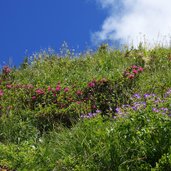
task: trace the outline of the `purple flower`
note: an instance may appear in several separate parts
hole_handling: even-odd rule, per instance
[[[156,108],[153,108],[152,111],[158,113],[160,111]]]
[[[134,110],[137,110],[138,109],[137,106],[132,106],[133,111]]]
[[[117,114],[122,114],[121,108],[117,107],[115,110]]]
[[[101,113],[101,110],[96,110],[96,113]]]
[[[146,98],[150,97],[150,94],[144,94],[144,98],[146,99]]]
[[[165,93],[164,97],[168,97],[171,93],[171,89],[170,89]]]
[[[136,94],[133,95],[134,98],[139,99],[142,97],[140,95],[136,93]]]

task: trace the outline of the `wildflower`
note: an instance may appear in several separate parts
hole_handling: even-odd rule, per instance
[[[36,100],[36,96],[32,96],[32,98],[31,96],[32,100]]]
[[[10,88],[11,90],[12,86],[11,84],[7,84],[6,86],[9,90]]]
[[[134,94],[133,97],[137,99],[140,99],[142,97],[138,94]]]
[[[135,74],[138,74],[138,71],[135,69],[134,68],[132,72]]]
[[[96,113],[101,113],[101,110],[96,110]]]
[[[139,66],[138,71],[142,72],[144,70],[142,69],[144,68],[140,67]]]
[[[4,93],[3,92],[0,88],[0,97],[2,97]]]
[[[166,114],[168,112],[168,108],[166,108],[163,107],[159,109],[162,111],[162,114]]]
[[[8,66],[4,66],[2,72],[4,73],[2,74],[8,75],[11,71],[11,70]]]
[[[37,89],[35,92],[39,95],[43,95],[44,93],[45,92],[41,89]]]
[[[59,92],[61,89],[60,85],[58,84],[56,87],[56,91]]]
[[[77,90],[76,94],[78,95],[82,95],[82,91],[78,90]]]
[[[156,108],[153,108],[152,111],[158,113],[160,111]]]
[[[171,93],[171,89],[170,89],[165,93],[164,97],[166,97],[170,95]]]
[[[68,92],[69,90],[69,88],[67,86],[65,89],[64,87],[64,92]]]
[[[50,86],[48,86],[48,91],[50,92],[52,90]]]
[[[121,108],[117,107],[115,110],[117,114],[122,114]]]
[[[137,106],[132,106],[132,109],[136,111],[138,109]]]
[[[90,87],[95,87],[95,83],[93,82],[89,82],[88,85],[88,87],[92,88]]]
[[[133,79],[134,78],[134,74],[130,74],[128,77],[129,79]]]
[[[137,69],[139,67],[135,65],[134,66],[133,64],[132,69]]]
[[[152,95],[148,94],[144,94],[144,98],[146,99],[150,97]]]
[[[93,105],[92,108],[95,109],[96,109],[96,105]]]
[[[35,87],[31,84],[28,84],[28,86],[27,84],[25,88],[29,89],[33,89]]]
[[[81,102],[79,101],[75,102],[78,104],[81,104]]]

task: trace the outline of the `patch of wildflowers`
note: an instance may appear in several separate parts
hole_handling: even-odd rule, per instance
[[[87,114],[82,114],[80,117],[80,118],[85,119],[85,118],[90,119],[95,117],[101,113],[101,111],[100,110],[96,110],[96,112],[91,113],[93,112],[91,112]]]

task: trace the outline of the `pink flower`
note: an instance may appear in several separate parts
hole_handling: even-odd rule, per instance
[[[129,79],[133,79],[134,78],[134,74],[130,74],[128,77]]]
[[[3,74],[5,74],[6,75],[10,73],[11,71],[11,70],[8,66],[4,66],[3,68],[3,72],[2,70]]]
[[[79,101],[75,102],[78,104],[81,104],[81,102]]]
[[[138,71],[142,72],[144,70],[142,69],[144,68],[140,67],[139,66]]]
[[[137,69],[139,67],[135,65],[134,66],[133,64],[132,69]]]
[[[69,88],[67,86],[65,89],[64,87],[64,92],[68,92],[69,90]]]
[[[49,85],[48,88],[49,93],[52,89]]]
[[[0,97],[2,97],[4,93],[3,92],[0,88]]]
[[[31,84],[29,84],[25,86],[27,87],[25,88],[29,89],[33,89],[35,87]]]
[[[10,88],[11,90],[12,86],[11,84],[7,84],[6,86],[9,90]]]
[[[136,74],[138,74],[138,70],[134,69],[133,68],[133,73]]]
[[[32,96],[32,100],[36,100],[36,96]]]
[[[95,87],[95,83],[93,82],[89,82],[88,85],[88,87]]]
[[[93,105],[92,108],[95,109],[96,109],[96,105]]]
[[[41,89],[37,89],[35,92],[39,95],[43,95],[44,93],[45,92]]]
[[[82,95],[82,91],[78,90],[77,90],[76,94],[78,95]]]
[[[59,84],[56,86],[56,90],[57,92],[61,90],[61,88]]]

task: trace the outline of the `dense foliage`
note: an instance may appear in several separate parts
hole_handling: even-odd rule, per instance
[[[68,52],[64,57],[54,54],[43,53],[33,58],[29,57],[16,69],[7,65],[2,68],[0,75],[0,169],[9,170],[38,170],[42,171],[59,170],[76,170],[80,171],[89,170],[99,171],[108,170],[123,171],[132,170],[138,171],[150,170],[154,171],[171,170],[171,73],[171,49],[158,47],[150,50],[140,47],[137,49],[109,50],[106,46],[101,48],[95,53],[86,52],[88,53],[75,57]]]

